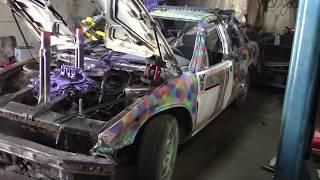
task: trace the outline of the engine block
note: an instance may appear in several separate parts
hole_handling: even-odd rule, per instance
[[[51,72],[50,77],[50,96],[51,100],[59,96],[64,95],[71,95],[75,93],[84,93],[93,88],[97,87],[95,81],[91,79],[85,74],[81,68],[66,65],[62,65],[60,69],[56,69]],[[38,78],[32,80],[32,86],[34,89],[34,95],[37,99],[39,95],[40,79]]]

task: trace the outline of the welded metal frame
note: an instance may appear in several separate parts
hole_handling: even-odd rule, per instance
[[[39,55],[40,56],[39,63],[39,75],[40,79],[39,96],[39,104],[43,103],[47,103],[50,102],[50,74],[51,68],[50,70],[51,58],[51,33],[49,32],[41,32],[41,45]]]
[[[319,75],[320,35],[320,1],[300,0],[297,18],[296,28],[291,58],[289,77],[287,84],[282,117],[281,138],[278,154],[278,158],[275,177],[276,180],[306,180],[311,179],[311,175],[306,175],[306,159],[310,149],[310,136],[312,129],[312,112],[314,107],[317,82],[317,76]]]
[[[75,63],[75,67],[79,68],[83,70],[84,68],[84,33],[83,29],[79,28],[77,28],[76,31],[76,38],[75,55],[75,59],[76,57]]]
[[[12,158],[11,159],[21,158],[28,162],[27,164],[33,169],[36,168],[40,174],[41,173],[46,174],[47,178],[72,179],[74,174],[106,176],[112,176],[114,173],[114,161],[110,158],[105,158],[90,156],[82,154],[63,151],[52,148],[47,147],[37,143],[19,138],[3,135],[5,134],[0,134],[0,151],[10,154]],[[12,164],[8,158],[7,164]],[[20,164],[20,166],[24,166],[24,164]],[[16,162],[12,162],[13,164]]]

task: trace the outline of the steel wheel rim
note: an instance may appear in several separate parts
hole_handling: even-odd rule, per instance
[[[242,81],[240,87],[241,85],[241,94],[240,92],[241,96],[241,99],[245,99],[248,93],[249,87],[249,82],[247,81],[249,81],[247,77],[246,80]]]
[[[165,157],[162,162],[161,171],[162,175],[161,173],[162,180],[163,179],[170,177],[173,167],[173,163],[175,158],[176,140],[174,131],[171,131],[168,138],[166,142],[166,146],[167,148],[165,152]]]

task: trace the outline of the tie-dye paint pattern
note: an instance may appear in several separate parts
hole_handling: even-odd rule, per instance
[[[225,77],[224,79],[226,73],[224,69],[223,71],[218,72],[220,73],[214,74],[212,75],[207,77],[206,80],[205,86],[205,90],[214,87],[212,86],[217,86],[215,85],[219,84],[223,85],[224,81]]]
[[[99,135],[99,141],[96,146],[95,150],[105,154],[111,154],[117,150],[129,145],[133,143],[138,132],[143,125],[152,117],[158,113],[172,108],[179,107],[187,109],[191,117],[193,126],[195,125],[197,114],[197,98],[200,84],[202,88],[208,88],[218,83],[224,86],[225,81],[224,76],[225,71],[221,71],[219,76],[206,77],[206,84],[204,76],[198,83],[198,79],[195,74],[203,69],[206,65],[206,55],[205,57],[206,49],[205,41],[206,39],[206,28],[208,23],[216,19],[216,16],[205,16],[198,24],[197,29],[197,36],[195,46],[195,50],[189,68],[191,72],[185,72],[180,76],[157,88],[150,94],[137,100],[137,101],[120,113],[109,122],[110,126],[103,130]],[[248,55],[248,51],[245,47],[241,49],[241,54],[239,59],[237,62],[231,57],[234,66],[235,74],[234,73],[233,98],[239,90],[240,81],[246,77],[251,61]],[[223,87],[219,92],[219,98],[223,98]],[[221,103],[215,111],[220,111]]]
[[[205,33],[207,24],[212,21],[216,19],[216,17],[214,16],[207,16],[203,18],[201,22],[198,23],[198,28],[197,32],[198,34],[196,39],[195,50],[193,57],[191,63],[192,61],[190,68],[192,73],[198,72],[204,68],[205,66],[205,61],[204,63],[206,56],[205,57],[206,49],[206,37]]]
[[[170,108],[175,107],[180,107],[185,108],[189,111],[192,118],[193,122],[196,120],[197,110],[198,81],[195,75],[190,73],[185,73],[177,78],[172,80],[158,88],[151,94],[144,98],[138,103],[128,108],[117,116],[111,121],[116,120],[116,122],[110,127],[101,133],[99,135],[99,139],[103,141],[103,144],[108,144],[108,146],[112,146],[112,150],[121,148],[129,144],[133,143],[135,137],[139,128],[151,117],[159,112],[164,111]],[[121,115],[125,115],[124,116],[120,118]]]
[[[196,39],[196,48],[195,52],[193,56],[191,68],[190,68],[193,73],[200,71],[204,66],[204,61],[203,63],[205,56],[204,57],[205,51],[205,36],[198,35]]]

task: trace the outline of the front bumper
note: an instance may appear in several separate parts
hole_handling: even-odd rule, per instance
[[[112,177],[114,173],[114,161],[110,158],[103,158],[85,155],[84,154],[74,153],[63,151],[52,148],[27,140],[2,134],[0,134],[0,153],[5,154],[10,157],[10,162],[4,162],[10,164],[14,164],[18,162],[27,164],[29,167],[28,169],[33,171],[46,177],[56,179],[69,179],[77,175],[84,175],[107,176]],[[17,166],[21,167],[21,163]]]

